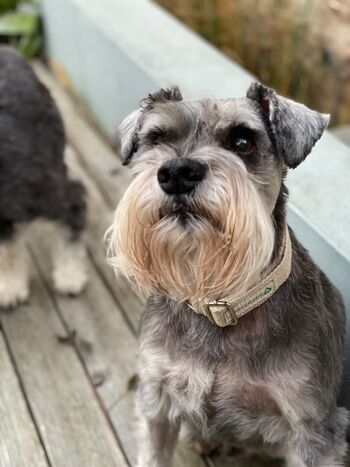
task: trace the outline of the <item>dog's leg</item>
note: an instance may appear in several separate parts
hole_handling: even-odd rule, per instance
[[[86,251],[84,246],[80,239],[72,239],[69,229],[61,228],[58,240],[54,246],[52,251],[53,263],[53,269],[52,276],[54,286],[57,292],[69,295],[78,295],[83,289],[86,284],[88,279],[86,267]]]
[[[19,233],[15,234],[13,231],[10,236],[0,240],[0,308],[7,309],[15,307],[19,304],[27,301],[29,294],[29,284],[27,262],[24,243]]]
[[[52,252],[53,262],[53,272],[52,274],[54,286],[59,293],[71,295],[76,295],[80,293],[86,284],[88,279],[86,267],[86,250],[81,240],[82,232],[85,226],[85,214],[86,208],[84,198],[84,190],[80,183],[68,180],[67,183],[67,199],[59,218],[56,220],[59,225],[59,236],[58,240],[53,246]]]
[[[167,394],[162,387],[162,381],[164,368],[156,358],[160,356],[157,353],[148,355],[147,350],[141,346],[141,357],[138,387],[136,395],[136,414],[138,421],[138,456],[137,467],[168,467],[170,466],[180,427],[180,418],[177,414],[170,418],[171,402]]]
[[[347,450],[346,433],[348,422],[348,413],[346,409],[336,408],[332,414],[326,419],[322,426],[313,426],[312,429],[308,426],[300,426],[295,432],[291,438],[286,457],[286,463],[287,467],[345,467],[345,458]]]
[[[138,444],[138,458],[137,467],[168,467],[171,465],[171,461],[179,430],[179,423],[172,423],[168,420],[164,418],[160,420],[152,420],[148,419],[143,415],[141,415],[139,421]]]

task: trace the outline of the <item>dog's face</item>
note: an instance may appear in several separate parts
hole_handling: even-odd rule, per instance
[[[135,177],[119,205],[114,223],[109,232],[111,258],[114,265],[131,278],[147,293],[162,293],[176,300],[213,300],[240,294],[269,262],[273,251],[275,234],[272,215],[286,167],[295,167],[305,158],[328,124],[328,118],[301,105],[278,96],[271,90],[255,82],[248,91],[246,98],[184,102],[178,89],[162,90],[142,101],[141,108],[130,115],[121,125],[121,146],[125,164],[133,162]]]

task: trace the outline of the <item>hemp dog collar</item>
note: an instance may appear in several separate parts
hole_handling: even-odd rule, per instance
[[[198,314],[203,314],[214,324],[220,327],[224,327],[238,324],[239,317],[240,318],[269,299],[288,278],[291,270],[292,250],[288,227],[286,227],[285,240],[283,244],[280,260],[273,270],[257,284],[243,294],[232,301],[228,301],[224,299],[214,301],[202,302],[188,303],[189,307]]]

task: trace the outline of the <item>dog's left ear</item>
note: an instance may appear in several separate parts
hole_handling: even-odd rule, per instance
[[[161,89],[155,93],[149,95],[141,101],[140,108],[125,118],[119,127],[119,147],[122,155],[123,165],[128,165],[130,162],[133,156],[139,149],[138,134],[142,126],[143,120],[145,113],[153,108],[156,103],[165,103],[169,101],[182,101],[182,96],[180,90],[177,86],[175,86],[168,89]]]
[[[264,119],[269,130],[277,151],[282,157],[286,165],[290,168],[295,168],[306,158],[329,124],[330,116],[310,109],[304,105],[278,95],[275,91],[255,81],[249,88],[247,92],[247,98],[251,99],[259,104]]]

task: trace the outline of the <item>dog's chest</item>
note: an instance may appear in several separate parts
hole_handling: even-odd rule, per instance
[[[259,418],[273,418],[281,414],[274,399],[264,385],[257,382],[253,383],[232,367],[218,366],[214,368],[204,368],[185,361],[169,364],[163,383],[163,387],[170,400],[172,416],[179,416],[188,420],[205,436],[215,437],[220,431],[221,435],[226,431],[230,437],[238,431],[244,430],[249,437],[254,435]]]
[[[174,364],[168,363],[162,385],[166,393],[169,397],[172,412],[174,416],[185,416],[188,418],[200,421],[203,423],[207,420],[207,405],[215,380],[215,375],[214,371],[208,371],[208,369],[192,364],[187,361],[181,361]]]

